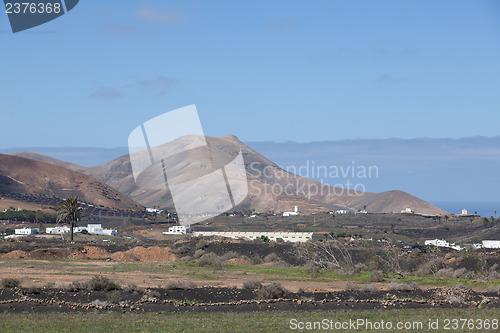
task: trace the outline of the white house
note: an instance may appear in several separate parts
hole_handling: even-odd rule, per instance
[[[272,241],[282,240],[288,242],[306,242],[313,239],[315,233],[309,232],[210,232],[193,232],[193,236],[219,236],[231,238],[236,239],[247,239],[252,240],[259,239],[263,236],[267,237]]]
[[[500,240],[483,240],[482,242],[482,246],[483,248],[498,249],[500,248]]]
[[[40,232],[39,229],[40,228],[29,228],[25,227],[21,229],[15,229],[15,234],[18,235],[28,235],[37,234]]]
[[[87,227],[75,227],[73,230],[74,233],[80,233],[84,231],[90,234],[103,235],[113,236],[117,236],[117,230],[111,229],[103,229],[101,224],[88,224]],[[66,226],[62,226],[60,227],[56,227],[46,228],[46,233],[53,234],[61,234],[70,232],[70,228]]]
[[[299,209],[298,206],[295,206],[293,212],[284,212],[283,215],[284,217],[289,216],[295,216],[300,215]]]
[[[159,214],[163,212],[163,210],[152,208],[146,208],[146,211],[150,213],[154,213]]]
[[[336,214],[350,214],[353,213],[349,210],[337,210],[333,213]]]
[[[425,240],[424,244],[428,246],[429,245],[435,246],[438,247],[450,247],[450,243],[444,240],[435,239],[433,240]]]
[[[105,235],[112,236],[117,236],[117,230],[111,229],[103,229],[101,224],[88,224],[86,229],[89,234]]]
[[[191,229],[190,227],[182,226],[172,226],[174,227],[169,227],[169,228],[167,232],[163,232],[163,234],[168,235],[166,234],[175,235],[186,234],[186,233],[191,231]]]
[[[405,209],[400,212],[402,213],[413,214],[413,210],[412,212],[411,208],[408,207],[406,208]]]
[[[60,226],[56,227],[47,227],[46,229],[46,233],[49,234],[59,234],[68,233],[70,232],[70,228],[66,226]]]

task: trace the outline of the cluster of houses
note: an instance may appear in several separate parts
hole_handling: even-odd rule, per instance
[[[483,240],[482,243],[466,244],[462,245],[458,245],[454,243],[449,243],[448,241],[439,239],[435,239],[433,240],[427,240],[423,243],[427,246],[432,246],[450,248],[454,249],[458,251],[463,250],[479,249],[483,248],[488,249],[500,249],[500,240]]]
[[[101,224],[89,224],[85,227],[75,227],[73,231],[76,233],[85,233],[97,235],[117,236],[117,230],[111,229],[104,229]],[[32,235],[41,233],[39,228],[31,228],[25,227],[23,228],[15,229],[15,236],[25,236]],[[46,234],[64,234],[70,232],[70,227],[66,226],[59,226],[55,227],[46,227]]]
[[[85,233],[98,235],[117,236],[117,230],[113,229],[103,229],[101,224],[88,224],[87,227],[75,227],[73,230],[74,233]],[[46,228],[46,234],[62,234],[70,232],[70,227],[64,226],[56,227]]]

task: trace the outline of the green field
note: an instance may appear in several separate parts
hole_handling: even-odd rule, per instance
[[[38,314],[0,314],[0,332],[7,332],[169,332],[273,332],[300,331],[299,326],[301,321],[304,325],[325,320],[332,323],[346,323],[360,319],[370,322],[374,326],[384,321],[386,329],[389,321],[394,327],[380,331],[389,332],[499,332],[498,323],[500,316],[498,309],[434,309],[414,310],[388,310],[322,312],[318,311],[306,312],[224,313],[161,313],[123,314],[108,313]],[[373,332],[379,330],[363,328],[361,324],[357,330],[347,329],[332,329],[306,330],[302,331],[318,331]],[[458,321],[459,329],[453,329],[453,321],[449,325],[449,329],[445,329],[446,319],[468,319],[468,322]],[[438,329],[429,329],[429,320],[435,323],[438,319]],[[485,327],[488,319],[490,329],[477,329],[481,322]],[[399,323],[407,327],[399,329],[395,326]],[[460,328],[465,325],[464,329]]]

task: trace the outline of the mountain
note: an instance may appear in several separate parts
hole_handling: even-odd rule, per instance
[[[65,198],[71,196],[76,196],[86,202],[110,208],[123,209],[143,209],[143,207],[121,193],[93,177],[52,164],[22,157],[0,154],[0,193],[17,193],[31,195],[40,195],[55,196],[61,198]],[[55,161],[39,155],[30,155],[33,157],[42,158],[48,161]]]
[[[403,191],[387,191],[380,193],[363,192],[325,185],[319,182],[290,173],[244,144],[234,136],[230,135],[219,138],[206,137],[213,165],[206,172],[222,167],[233,160],[241,150],[247,174],[249,193],[245,200],[238,205],[237,209],[253,210],[260,212],[277,212],[290,211],[297,205],[304,214],[334,209],[347,209],[356,211],[365,207],[369,212],[380,213],[398,213],[409,207],[416,213],[428,215],[445,215],[447,212]],[[158,185],[164,181],[162,177],[155,177],[152,170],[145,170],[141,186],[137,185],[132,172],[132,168],[129,155],[124,155],[105,164],[89,168],[83,168],[82,172],[97,178],[136,201],[148,207],[156,206],[173,210],[173,203],[169,189],[162,188]],[[187,179],[193,179],[199,177],[192,170],[194,165],[203,166],[207,164],[205,151],[198,149],[190,149],[184,153],[169,159],[164,166],[176,174],[181,175]],[[168,144],[154,148],[164,152],[187,146],[186,139],[180,138],[173,144]],[[32,158],[42,159],[42,156],[32,155]],[[70,168],[78,169],[77,165],[69,165]],[[61,162],[53,161],[54,165]]]
[[[59,166],[64,168],[82,173],[84,173],[87,168],[78,165],[73,163],[63,161],[44,155],[32,152],[26,151],[17,152],[10,154],[10,155],[39,161]]]

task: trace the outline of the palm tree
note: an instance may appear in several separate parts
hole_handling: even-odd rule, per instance
[[[69,197],[63,200],[61,204],[58,207],[57,218],[57,222],[65,220],[69,220],[70,224],[70,240],[73,241],[74,229],[79,218],[80,212],[82,208],[79,201],[77,197]]]

